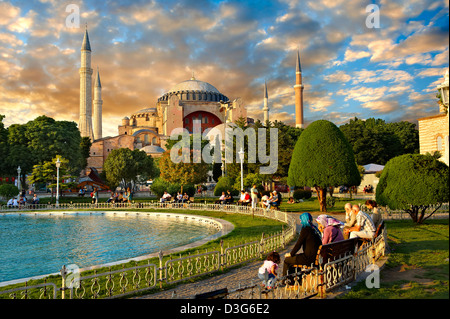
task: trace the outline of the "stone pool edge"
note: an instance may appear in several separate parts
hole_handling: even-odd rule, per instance
[[[172,218],[179,219],[181,218],[188,221],[205,223],[205,226],[211,227],[212,226],[216,228],[218,232],[195,242],[171,249],[163,252],[166,255],[184,251],[193,248],[198,247],[211,241],[229,234],[235,228],[232,223],[222,219],[197,215],[177,213],[148,212],[130,211],[102,211],[88,212],[84,211],[82,212],[19,212],[13,213],[19,215],[46,215],[50,216],[88,214],[113,215],[126,216],[130,214],[139,215],[156,215],[153,217]],[[160,256],[158,251],[154,253],[130,258],[114,262],[81,268],[79,269],[80,273],[86,271],[94,270],[127,263],[131,261],[140,261]],[[2,282],[0,282],[0,287],[3,287],[26,282],[32,280],[38,280],[50,276],[60,275],[60,272],[43,275],[33,276],[31,277]]]

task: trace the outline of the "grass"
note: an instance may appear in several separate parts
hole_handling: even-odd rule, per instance
[[[209,242],[199,247],[186,250],[186,251],[172,255],[164,256],[163,263],[172,258],[196,254],[200,252],[220,250],[220,241],[224,240],[224,248],[235,246],[244,243],[260,240],[263,233],[267,236],[281,231],[285,224],[280,222],[264,218],[235,214],[227,214],[222,212],[188,211],[187,214],[205,216],[223,219],[233,223],[235,227],[231,233],[221,238]],[[137,262],[133,261],[120,265],[96,270],[95,272],[99,273],[131,267],[138,265],[151,264],[159,265],[159,258],[150,258],[152,259]],[[61,276],[50,276],[45,279],[47,283],[52,282],[61,287]],[[182,213],[178,210],[138,210],[141,212],[145,212],[149,211],[153,212],[176,213]],[[39,280],[32,280],[27,283],[28,286],[38,285],[44,282],[44,278]],[[24,286],[24,284],[19,284],[6,287],[1,287],[0,291],[2,291]],[[35,290],[29,292],[30,298],[38,298],[39,291]],[[120,286],[120,275],[116,275],[114,279],[115,288]],[[88,276],[94,274],[94,271],[85,271],[80,276]],[[163,289],[169,289],[175,285],[168,285],[163,282]],[[192,280],[188,280],[187,282],[203,279],[209,275],[205,275]],[[148,292],[155,292],[162,291],[158,287]],[[86,287],[86,292],[89,299],[90,293],[90,289]],[[6,295],[0,295],[0,299],[9,297]],[[105,294],[104,286],[102,287],[101,294]],[[222,273],[228,271],[227,270],[217,272]]]
[[[388,241],[391,251],[385,267],[381,272],[380,289],[368,289],[363,281],[359,283],[348,293],[341,298],[360,299],[449,299],[449,219],[445,220],[429,220],[423,225],[414,225],[411,220],[401,221],[387,221]]]

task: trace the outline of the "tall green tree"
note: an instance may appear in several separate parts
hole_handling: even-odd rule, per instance
[[[159,160],[160,177],[164,180],[172,184],[178,184],[182,186],[203,183],[207,181],[207,174],[210,168],[209,164],[203,162],[199,163],[193,163],[192,158],[192,151],[191,154],[191,159],[190,163],[174,163],[171,158],[170,151],[166,151]]]
[[[413,123],[405,122],[387,123],[381,119],[370,118],[366,120],[355,118],[348,123],[340,127],[346,138],[352,146],[356,160],[359,165],[364,165],[374,163],[384,165],[392,158],[403,154],[419,152],[419,136],[418,131]]]
[[[433,215],[437,208],[449,200],[449,167],[432,155],[411,154],[407,154],[392,159],[388,162],[382,172],[376,191],[376,200],[378,204],[387,206],[393,209],[403,210],[409,214],[414,222],[420,224],[428,218]],[[426,215],[431,205],[437,206]]]
[[[60,190],[64,189],[68,189],[74,187],[74,183],[63,183],[64,180],[74,179],[77,177],[70,174],[71,168],[70,170],[69,160],[59,156],[57,156],[49,161],[45,161],[41,164],[34,165],[32,172],[29,179],[32,184],[41,184],[39,183],[47,184],[50,189],[52,189],[52,201],[53,199],[53,191],[58,185]],[[61,163],[59,170],[59,181],[58,178],[58,170],[56,164],[58,157]]]
[[[139,150],[132,151],[127,148],[120,148],[122,149],[112,150],[105,162],[103,168],[109,186],[113,189],[121,184],[126,187],[132,183],[136,182],[138,175],[144,175],[148,178],[152,178],[155,171],[153,159],[144,152]]]
[[[8,142],[9,148],[7,160],[7,168],[10,173],[15,173],[19,165],[22,170],[22,178],[32,171],[34,165],[42,164],[51,160],[57,156],[61,156],[69,161],[68,167],[71,175],[79,175],[80,171],[84,168],[84,158],[82,153],[81,138],[80,133],[75,122],[57,121],[46,116],[41,116],[25,124],[13,124],[8,129]],[[24,179],[22,184],[24,185]]]
[[[309,125],[300,136],[295,146],[289,170],[288,179],[289,186],[305,187],[304,186],[314,187],[317,193],[320,205],[320,212],[327,212],[326,201],[326,189],[331,186],[335,187],[340,185],[355,186],[360,184],[361,178],[357,167],[352,148],[339,128],[331,122],[324,120],[319,120]]]
[[[0,175],[4,174],[7,170],[6,168],[8,149],[8,134],[7,130],[4,125],[3,120],[5,116],[0,114]]]

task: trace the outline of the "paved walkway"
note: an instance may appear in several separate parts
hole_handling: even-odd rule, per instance
[[[257,276],[258,269],[262,265],[262,261],[255,261],[236,269],[233,269],[224,274],[219,275],[197,282],[179,285],[178,287],[157,293],[137,298],[140,299],[169,299],[173,298],[184,299],[189,299],[196,295],[225,288],[232,289],[238,288],[238,285],[245,286],[260,282]],[[286,248],[279,252],[281,257],[280,267],[283,265],[285,253],[290,252],[296,242],[292,241]],[[345,215],[342,213],[335,214],[331,213],[329,214],[343,221]],[[321,214],[319,213],[311,213],[314,218]],[[301,213],[294,213],[291,215],[298,217]]]

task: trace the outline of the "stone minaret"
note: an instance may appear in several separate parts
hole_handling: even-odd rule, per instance
[[[92,78],[93,70],[91,67],[91,48],[87,28],[86,29],[83,42],[81,50],[81,66],[79,71],[80,75],[80,112],[79,129],[82,137],[90,137],[93,142],[94,139],[92,127]]]
[[[102,107],[103,103],[102,98],[102,88],[100,78],[99,70],[97,70],[97,74],[96,81],[94,89],[93,113],[93,130],[94,140],[97,140],[102,138]]]
[[[268,97],[268,93],[267,84],[265,81],[264,92],[264,105],[263,110],[264,116],[264,120],[263,124],[265,125],[269,119],[269,112]]]
[[[296,127],[299,128],[304,128],[304,118],[303,99],[303,95],[304,87],[302,83],[302,72],[300,58],[300,53],[299,50],[297,55],[296,78],[296,85],[294,86],[295,92],[295,103],[296,123]]]

